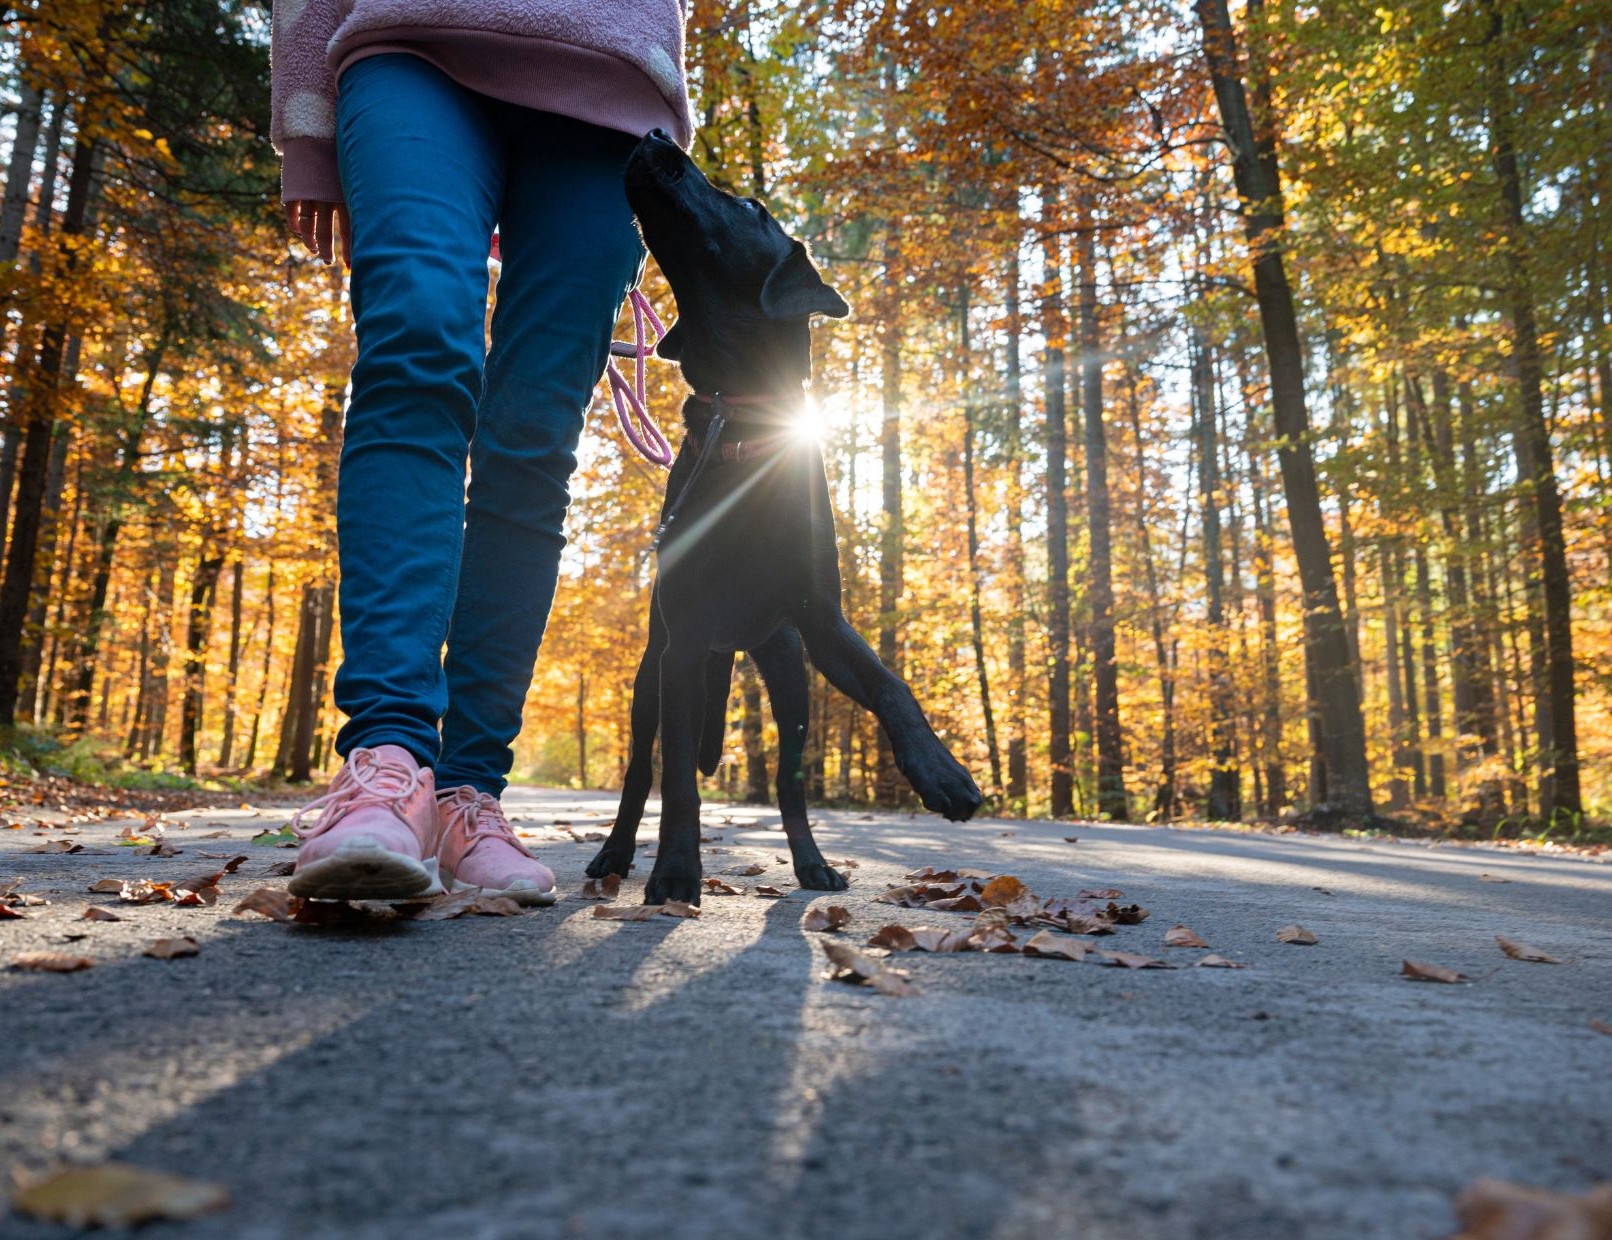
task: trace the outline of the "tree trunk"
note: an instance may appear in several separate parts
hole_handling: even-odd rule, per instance
[[[19,80],[19,101],[3,199],[0,203],[0,266],[16,261],[19,252],[21,235],[30,194],[34,159],[38,144],[43,96],[24,73]]]
[[[1061,247],[1054,227],[1059,210],[1056,192],[1043,190],[1043,210],[1045,283],[1042,292],[1043,333],[1046,341],[1044,442],[1046,461],[1048,590],[1048,643],[1050,810],[1052,818],[1071,817],[1074,811],[1070,728],[1070,630],[1067,497],[1066,492],[1067,430],[1065,400],[1065,348],[1067,329],[1062,310]]]
[[[1253,564],[1261,634],[1262,704],[1261,753],[1265,773],[1262,812],[1268,817],[1278,816],[1287,804],[1286,771],[1282,756],[1283,723],[1281,701],[1280,657],[1274,560],[1274,542],[1262,452],[1250,445],[1250,471],[1255,529]]]
[[[968,319],[969,291],[965,281],[962,286],[959,316],[959,363],[963,403],[963,457],[970,610],[971,636],[992,781],[992,791],[1000,796],[1003,788],[1003,772],[990,693],[984,642],[979,564],[978,501],[975,491],[975,414],[970,373],[971,345]]]
[[[276,628],[275,593],[275,570],[271,560],[268,571],[265,589],[266,627],[258,693],[249,734],[246,753],[241,765],[244,770],[250,771],[255,761],[270,680]]]
[[[23,637],[31,599],[44,506],[49,461],[60,404],[67,336],[66,324],[59,317],[45,326],[35,364],[30,368],[19,421],[24,433],[15,507],[3,581],[0,585],[0,728],[14,725],[23,664]],[[77,266],[79,249],[72,241],[85,232],[98,162],[96,140],[79,136],[69,177],[68,198],[61,225],[64,269],[70,274]]]
[[[1529,592],[1541,614],[1535,624],[1539,670],[1535,709],[1535,731],[1540,763],[1538,792],[1541,818],[1552,823],[1559,812],[1570,817],[1582,813],[1574,690],[1575,673],[1571,624],[1572,586],[1566,556],[1561,505],[1542,393],[1543,373],[1529,263],[1529,241],[1523,207],[1525,196],[1513,136],[1514,123],[1509,68],[1505,59],[1505,15],[1495,0],[1484,0],[1490,22],[1487,41],[1489,90],[1488,103],[1493,165],[1501,200],[1502,251],[1508,272],[1506,299],[1512,334],[1512,360],[1518,387],[1518,420],[1513,441],[1526,518],[1521,529],[1525,551],[1533,561]]]
[[[879,551],[879,606],[878,653],[883,665],[898,676],[901,672],[901,651],[897,632],[904,571],[904,525],[901,466],[901,324],[892,307],[892,315],[883,325],[881,359],[883,396],[880,446],[882,466],[882,521]],[[896,805],[900,794],[899,776],[888,737],[881,726],[877,734],[877,767],[875,794],[878,804]],[[886,273],[893,279],[893,263],[886,262]],[[888,252],[893,255],[894,238],[887,239]]]
[[[1201,326],[1192,328],[1189,361],[1192,378],[1198,458],[1198,489],[1201,509],[1206,598],[1206,619],[1210,634],[1208,651],[1211,775],[1204,815],[1214,821],[1235,821],[1241,818],[1240,774],[1235,745],[1235,698],[1229,668],[1230,635],[1224,613],[1224,576],[1220,509],[1221,505],[1215,388],[1209,342]]]
[[[1311,449],[1304,386],[1304,368],[1296,312],[1281,249],[1283,221],[1280,181],[1273,158],[1261,159],[1238,62],[1236,38],[1224,0],[1195,0],[1213,88],[1233,157],[1233,172],[1241,201],[1268,363],[1280,470],[1304,599],[1307,667],[1317,700],[1324,782],[1325,808],[1344,816],[1370,816],[1372,805],[1364,730],[1356,674],[1340,607]]]
[[[203,718],[206,655],[214,602],[224,559],[222,551],[210,554],[204,550],[199,557],[192,579],[188,613],[184,673],[184,694],[181,707],[180,756],[182,769],[188,774],[196,775],[198,752],[197,740]]]
[[[1009,566],[1008,662],[1012,708],[1007,741],[1007,801],[1014,813],[1028,813],[1026,614],[1026,572],[1023,531],[1024,484],[1023,457],[1022,308],[1020,298],[1021,271],[1016,241],[1007,279],[1006,379],[1007,527]]]
[[[228,770],[232,758],[238,711],[238,694],[242,644],[244,577],[244,560],[238,553],[233,561],[230,607],[230,638],[221,740],[219,750],[218,765],[221,770]]]
[[[1089,617],[1095,694],[1096,796],[1098,814],[1112,821],[1126,821],[1129,816],[1124,780],[1123,730],[1121,725],[1112,577],[1111,501],[1107,470],[1108,451],[1103,406],[1103,358],[1097,294],[1096,252],[1093,214],[1087,209],[1079,236],[1080,291],[1079,310],[1083,416],[1090,550],[1089,575]]]
[[[748,656],[741,656],[739,666],[742,707],[742,738],[745,757],[745,783],[742,799],[746,804],[767,804],[770,799],[770,793],[763,733],[762,702],[761,685],[753,663]]]

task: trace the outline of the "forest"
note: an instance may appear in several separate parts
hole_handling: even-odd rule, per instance
[[[812,395],[836,505],[847,615],[918,696],[1000,813],[1136,821],[1394,818],[1494,833],[1587,831],[1612,815],[1612,16],[1592,1],[984,0],[958,5],[889,0],[692,0],[687,39],[697,162],[723,187],[764,198],[853,306],[852,318],[816,329]],[[335,767],[335,480],[353,341],[341,267],[320,265],[285,233],[269,125],[268,4],[236,0],[38,0],[8,6],[0,68],[3,579],[0,583],[0,718],[13,760],[137,781],[321,780]],[[565,787],[613,788],[626,759],[631,680],[643,645],[663,473],[630,452],[599,388],[575,478],[561,588],[529,699],[516,776]],[[840,804],[906,803],[875,721],[814,675],[807,780],[814,799]],[[771,729],[759,680],[741,659],[715,792],[766,800]],[[650,373],[655,416],[673,432],[683,390],[672,366]],[[668,322],[676,307],[652,267],[644,288]]]

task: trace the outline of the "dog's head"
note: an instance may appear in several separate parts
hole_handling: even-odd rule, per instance
[[[811,314],[846,317],[850,307],[822,278],[803,243],[790,237],[757,199],[738,198],[715,187],[676,144],[657,129],[640,141],[626,168],[626,192],[647,246],[670,284],[678,306],[678,320],[657,347],[658,355],[680,363],[688,380],[698,391],[776,391],[808,378],[810,363],[808,327]]]

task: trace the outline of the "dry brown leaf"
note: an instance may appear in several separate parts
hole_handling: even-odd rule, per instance
[[[758,863],[751,863],[747,865],[732,866],[720,872],[732,876],[751,876],[758,875],[764,872],[766,867]]]
[[[1062,959],[1079,962],[1084,960],[1093,949],[1087,945],[1075,939],[1061,938],[1043,929],[1026,941],[1022,948],[1022,953],[1027,956],[1043,958]]]
[[[143,955],[162,960],[199,955],[200,948],[197,939],[188,936],[155,939],[144,951]]]
[[[861,984],[880,974],[884,968],[876,960],[847,943],[831,940],[823,940],[822,946],[830,966],[824,976],[828,979]]]
[[[692,919],[700,917],[700,910],[698,906],[690,903],[669,900],[662,905],[656,906],[663,915],[678,918]]]
[[[582,886],[581,898],[588,900],[613,900],[618,896],[622,877],[611,872],[598,879],[587,879]]]
[[[1155,968],[1160,969],[1172,969],[1177,967],[1161,960],[1134,953],[1097,949],[1093,949],[1099,955],[1116,965],[1131,969]]]
[[[1580,1196],[1504,1181],[1485,1179],[1470,1184],[1456,1199],[1455,1211],[1462,1230],[1453,1240],[1605,1240],[1612,1235],[1612,1182],[1602,1182]]]
[[[273,888],[258,888],[249,894],[234,907],[234,914],[257,913],[267,917],[276,922],[289,923],[293,921],[291,898],[285,890]]]
[[[743,889],[729,884],[717,877],[711,877],[704,880],[704,886],[708,894],[731,895],[743,895]]]
[[[65,840],[60,839],[47,842],[25,851],[36,854],[69,853],[76,853],[84,851],[84,845]]]
[[[1134,903],[1122,906],[1110,901],[1103,911],[1102,916],[1119,925],[1132,925],[1139,924],[1150,916],[1149,911]]]
[[[1402,964],[1401,976],[1406,979],[1427,982],[1447,983],[1452,984],[1470,980],[1463,974],[1451,969],[1427,963],[1405,960]]]
[[[1555,964],[1563,964],[1562,960],[1521,942],[1502,935],[1495,935],[1496,941],[1503,953],[1510,958],[1522,961]]]
[[[905,975],[894,970],[883,970],[867,980],[867,985],[872,989],[882,994],[893,997],[912,997],[922,995],[922,990]]]
[[[172,885],[168,883],[154,883],[147,880],[124,881],[120,886],[119,895],[121,901],[136,904],[147,904],[167,901],[174,899]]]
[[[364,928],[399,920],[403,913],[388,903],[293,898],[291,905],[292,920],[300,925]]]
[[[1277,941],[1294,945],[1315,945],[1319,942],[1317,936],[1300,925],[1295,924],[1279,928],[1276,934]]]
[[[124,885],[123,880],[109,878],[96,881],[85,890],[91,893],[117,893],[121,891]]]
[[[1606,1022],[1591,1018],[1588,1022],[1589,1027],[1593,1030],[1604,1035],[1612,1036],[1612,1022]]]
[[[11,1204],[19,1211],[41,1220],[60,1223],[79,1229],[94,1227],[122,1228],[159,1220],[188,1220],[227,1208],[231,1201],[228,1190],[219,1185],[196,1181],[117,1163],[108,1163],[97,1166],[70,1169],[29,1182],[16,1193]]]
[[[958,871],[950,869],[944,870],[937,870],[932,866],[926,866],[921,869],[904,875],[909,880],[923,884],[956,883],[962,876]]]
[[[8,904],[0,903],[0,919],[23,919],[24,915],[18,912]]]
[[[1506,878],[1486,873],[1480,873],[1479,879],[1483,882],[1490,883],[1508,883],[1512,880]]]
[[[827,933],[837,931],[851,922],[850,910],[842,906],[818,906],[809,908],[802,918],[801,923],[804,930]]]
[[[1029,890],[1021,880],[1011,875],[995,876],[983,886],[979,894],[983,903],[989,906],[1006,906],[1029,895]]]
[[[30,951],[13,956],[9,963],[11,968],[23,971],[50,972],[74,972],[93,967],[97,962],[92,958],[66,953],[46,951]]]
[[[1184,925],[1178,924],[1166,930],[1163,944],[1167,947],[1200,948],[1209,948],[1209,944],[1193,931]]]
[[[593,909],[593,916],[598,919],[625,921],[645,921],[660,915],[660,906],[652,905],[596,905]]]
[[[1083,889],[1078,892],[1077,898],[1085,900],[1097,900],[1102,901],[1117,900],[1123,897],[1123,893],[1119,889],[1108,888],[1106,889]]]
[[[81,916],[83,920],[116,922],[123,920],[120,916],[108,909],[98,906],[87,906]]]
[[[986,907],[979,896],[969,893],[959,896],[934,900],[929,902],[926,907],[940,911],[961,912],[980,912]]]
[[[1062,837],[1064,842],[1073,844],[1078,842],[1079,837]]]
[[[475,904],[482,894],[480,888],[467,888],[439,896],[412,913],[412,919],[428,921],[453,919],[472,911]]]
[[[788,893],[786,890],[770,885],[759,885],[753,889],[753,893],[758,896],[773,898],[787,897]]]
[[[1248,968],[1246,964],[1232,961],[1215,954],[1210,954],[1197,961],[1195,967],[1239,969]]]
[[[266,876],[287,877],[295,873],[296,861],[284,861],[271,864],[266,872]]]
[[[1114,934],[1113,924],[1105,919],[1094,916],[1069,912],[1043,913],[1034,919],[1037,923],[1046,924],[1073,934],[1093,936],[1105,936]]]
[[[917,950],[913,931],[902,925],[893,923],[882,927],[873,934],[867,941],[868,946],[899,952]]]

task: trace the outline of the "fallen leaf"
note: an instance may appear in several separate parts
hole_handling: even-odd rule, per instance
[[[124,920],[120,916],[108,909],[98,906],[87,906],[81,916],[83,920],[116,922]]]
[[[1132,925],[1139,924],[1150,916],[1149,911],[1134,903],[1126,906],[1119,906],[1111,900],[1102,915],[1108,919],[1120,925]]]
[[[1606,1022],[1591,1018],[1588,1022],[1589,1027],[1593,1030],[1604,1035],[1612,1036],[1612,1022]]]
[[[123,880],[109,878],[96,881],[86,889],[92,893],[117,893],[121,891],[124,884]]]
[[[266,872],[267,876],[285,877],[294,874],[296,867],[296,861],[283,861],[271,864]]]
[[[122,883],[119,890],[119,899],[124,902],[138,904],[147,904],[168,901],[174,898],[171,883],[153,883],[147,880],[135,880]]]
[[[107,1163],[92,1167],[74,1168],[32,1181],[16,1192],[11,1204],[19,1211],[41,1220],[60,1223],[76,1228],[104,1227],[121,1228],[158,1220],[188,1220],[227,1208],[231,1201],[228,1190],[219,1185],[177,1177],[119,1163]]]
[[[1402,964],[1401,976],[1409,980],[1455,984],[1470,979],[1455,970],[1427,963],[1405,960]]]
[[[980,891],[981,900],[988,906],[1006,906],[1028,895],[1028,889],[1022,881],[1015,876],[1005,875],[992,878]]]
[[[1096,953],[1116,965],[1131,969],[1143,969],[1147,968],[1172,969],[1177,967],[1161,960],[1134,953],[1098,949],[1094,949]]]
[[[1315,945],[1319,942],[1317,936],[1300,925],[1295,924],[1283,927],[1276,932],[1276,939],[1281,942],[1296,945]]]
[[[893,923],[882,927],[866,940],[868,946],[899,952],[917,950],[913,931],[902,925]]]
[[[1483,882],[1490,883],[1508,883],[1513,880],[1487,873],[1480,873],[1479,879]]]
[[[711,877],[704,880],[704,887],[708,893],[726,895],[743,895],[743,889],[731,885],[716,877]]]
[[[1067,843],[1073,844],[1078,842],[1079,837],[1063,837],[1063,841]]]
[[[291,898],[285,890],[274,888],[258,888],[249,894],[235,906],[233,913],[258,913],[276,922],[289,923],[293,921],[291,902]]]
[[[23,919],[24,915],[18,912],[8,904],[0,903],[0,919]]]
[[[1522,961],[1555,964],[1561,964],[1563,961],[1528,945],[1501,935],[1495,935],[1496,941],[1503,953],[1510,958]]]
[[[837,931],[851,922],[851,915],[848,909],[842,906],[812,906],[802,917],[801,924],[804,930],[824,933]]]
[[[291,909],[292,920],[298,925],[366,928],[397,921],[403,914],[389,903],[293,898]]]
[[[1113,924],[1105,919],[1094,916],[1069,912],[1055,913],[1043,913],[1036,917],[1033,921],[1053,926],[1069,933],[1093,936],[1105,936],[1114,934]]]
[[[1215,954],[1210,954],[1197,961],[1195,967],[1239,969],[1248,968],[1246,964],[1232,961]]]
[[[1108,888],[1092,890],[1083,889],[1078,892],[1077,898],[1082,899],[1106,901],[1111,900],[1117,900],[1123,897],[1123,893],[1117,889]]]
[[[587,879],[582,886],[581,898],[589,900],[613,900],[618,896],[622,877],[611,872],[598,879]]]
[[[831,967],[825,975],[826,979],[862,984],[880,974],[884,967],[874,959],[847,943],[829,940],[825,940],[821,943]]]
[[[169,960],[180,957],[194,956],[199,954],[199,943],[195,938],[187,936],[168,938],[161,938],[154,941],[144,950],[143,955],[162,960]]]
[[[759,885],[753,889],[755,895],[764,897],[773,898],[785,897],[789,894],[787,890],[768,885]]]
[[[894,970],[883,970],[868,980],[867,985],[872,989],[882,994],[893,997],[912,997],[922,995],[922,990],[905,975]]]
[[[956,897],[930,901],[926,907],[941,911],[960,912],[981,912],[986,906],[980,897],[969,893]]]
[[[298,847],[300,840],[287,825],[276,829],[267,829],[251,837],[249,842],[255,845],[283,847]]]
[[[30,951],[13,956],[9,963],[11,968],[24,971],[63,972],[73,972],[93,967],[96,962],[93,958],[49,951]]]
[[[724,874],[734,876],[751,876],[758,875],[764,872],[766,867],[757,863],[753,863],[746,865],[729,867],[721,872]]]
[[[26,851],[35,854],[78,853],[84,851],[84,845],[59,839],[47,842]]]
[[[1079,962],[1084,960],[1093,949],[1089,946],[1074,939],[1058,937],[1048,930],[1041,930],[1024,943],[1021,950],[1024,955],[1042,958],[1062,959]]]
[[[697,918],[701,915],[699,907],[690,903],[678,901],[667,901],[664,905],[656,906],[663,915],[673,917],[690,919]]]
[[[1200,948],[1208,948],[1209,944],[1193,931],[1184,925],[1178,924],[1166,930],[1164,938],[1164,946],[1169,947]]]
[[[650,905],[596,905],[593,909],[593,916],[597,919],[603,919],[623,921],[646,921],[660,915],[660,906]]]
[[[151,847],[145,855],[160,857],[171,857],[179,855],[183,850],[165,841],[160,841]]]
[[[413,920],[431,921],[452,919],[473,911],[473,906],[482,893],[479,888],[467,888],[462,890],[444,894],[432,900],[410,915]]]
[[[508,916],[519,915],[524,912],[524,906],[511,897],[487,895],[483,894],[473,901],[468,911],[472,914],[486,916]]]
[[[1455,1203],[1455,1213],[1462,1229],[1455,1240],[1603,1240],[1612,1235],[1612,1182],[1599,1183],[1581,1196],[1504,1181],[1485,1179],[1474,1182],[1461,1192]]]

